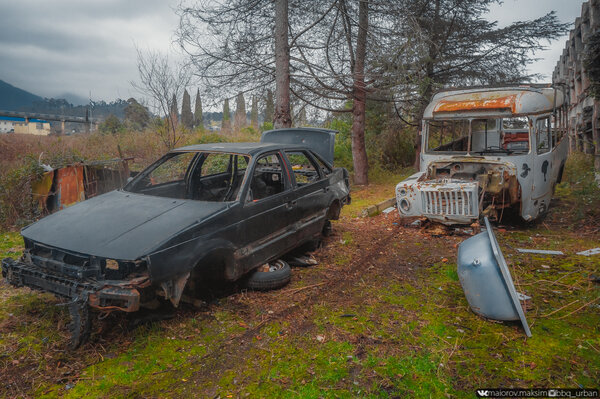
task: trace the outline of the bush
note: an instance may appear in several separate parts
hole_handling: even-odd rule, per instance
[[[568,200],[571,204],[571,210],[576,221],[580,221],[585,219],[592,220],[598,220],[600,217],[600,187],[595,179],[594,160],[592,155],[577,152],[571,154],[567,160],[563,174],[562,183],[557,186],[557,195]]]
[[[18,168],[11,169],[0,175],[0,225],[6,227],[10,227],[14,226],[21,227],[33,221],[40,216],[40,212],[34,199],[31,194],[31,182],[40,178],[44,171],[39,165],[37,159],[30,157],[26,157],[24,165]]]
[[[413,128],[409,128],[389,117],[389,110],[385,104],[375,103],[368,103],[367,114],[367,120],[365,132],[365,139],[370,171],[390,171],[394,172],[413,165],[415,155],[414,140],[415,132]],[[334,158],[336,166],[344,167],[353,172],[353,163],[351,137],[352,117],[351,113],[344,113],[336,116],[327,123],[326,127],[337,131]]]
[[[339,132],[336,136],[334,151],[334,165],[338,167],[345,167],[348,171],[353,172],[353,163],[351,139],[351,124],[352,126],[351,118],[348,118],[349,114],[347,114],[340,117],[334,118],[328,123],[326,124],[326,128],[335,130]]]
[[[102,122],[98,126],[99,131],[104,134],[111,134],[116,135],[114,134],[122,133],[126,130],[124,124],[115,115],[111,114]]]
[[[264,122],[260,127],[261,132],[265,131],[272,130],[274,127],[272,122]]]

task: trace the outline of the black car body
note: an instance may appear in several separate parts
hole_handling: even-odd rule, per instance
[[[348,174],[345,169],[332,167],[334,132],[322,129],[281,129],[265,133],[262,143],[223,143],[188,146],[171,151],[127,183],[124,188],[85,201],[48,216],[22,230],[25,243],[25,252],[20,260],[7,258],[2,261],[2,274],[13,286],[26,286],[48,292],[99,310],[135,312],[146,299],[157,293],[177,305],[198,270],[209,269],[226,280],[235,281],[260,266],[319,236],[330,219],[336,219],[343,205],[350,200]]]

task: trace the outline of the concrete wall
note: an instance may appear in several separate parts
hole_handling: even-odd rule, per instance
[[[566,45],[553,73],[553,84],[564,85],[567,91],[570,100],[569,117],[569,133],[571,150],[579,150],[591,154],[595,154],[595,169],[600,172],[600,102],[594,99],[588,94],[588,90],[590,82],[584,66],[584,59],[590,36],[600,30],[600,0],[590,0],[582,4],[581,16],[576,18],[574,27],[571,31]]]
[[[14,127],[14,133],[19,134],[47,135],[51,133],[50,127],[50,123],[46,122],[47,123],[29,122],[28,123],[22,122],[15,122]]]

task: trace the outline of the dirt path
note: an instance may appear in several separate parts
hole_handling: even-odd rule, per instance
[[[600,317],[593,307],[571,314],[558,312],[561,321],[540,317],[574,300],[584,304],[599,295],[597,287],[588,283],[584,273],[600,273],[600,263],[596,259],[527,257],[512,250],[515,246],[551,246],[556,242],[569,251],[593,245],[599,234],[583,239],[576,233],[562,230],[560,217],[549,218],[542,227],[502,228],[498,234],[521,290],[535,298],[529,315],[534,337],[526,341],[518,325],[491,323],[470,312],[456,276],[456,247],[468,236],[448,235],[406,224],[393,213],[372,218],[344,218],[334,224],[334,233],[315,254],[320,263],[314,267],[294,268],[292,282],[281,290],[262,293],[236,289],[199,309],[183,306],[172,319],[130,329],[125,318],[114,316],[98,323],[91,343],[75,352],[67,352],[66,312],[47,296],[1,286],[3,308],[0,321],[0,374],[4,383],[0,396],[48,396],[248,397],[429,396],[469,396],[478,385],[527,386],[537,381],[566,386],[600,380],[599,331]],[[559,280],[571,291],[536,289],[541,272],[545,280]]]

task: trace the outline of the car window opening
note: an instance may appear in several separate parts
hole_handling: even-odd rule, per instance
[[[132,180],[124,189],[130,192],[169,198],[216,202],[227,202],[234,201],[238,196],[250,160],[249,156],[232,153],[183,152],[169,154]]]
[[[302,151],[287,151],[286,154],[290,162],[295,178],[296,183],[298,186],[302,186],[318,180],[319,178],[318,166]]]
[[[286,178],[283,172],[282,163],[279,155],[273,154],[269,154],[259,158],[256,162],[248,195],[247,202],[254,202],[274,195],[285,191],[286,187]]]

